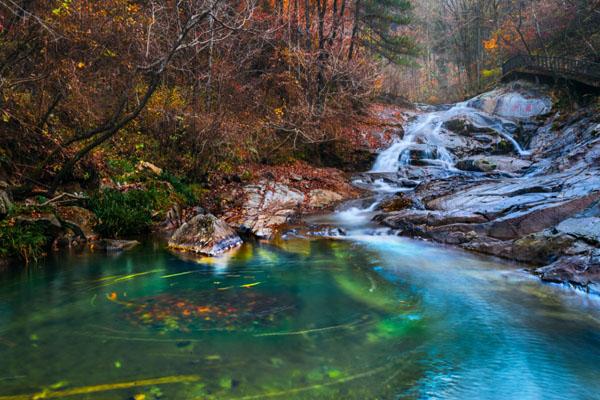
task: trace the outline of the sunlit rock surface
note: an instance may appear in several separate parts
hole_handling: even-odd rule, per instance
[[[169,247],[173,249],[210,256],[217,256],[232,248],[236,247],[242,244],[242,240],[233,229],[229,227],[227,223],[210,214],[200,214],[185,223],[175,231],[168,243]]]

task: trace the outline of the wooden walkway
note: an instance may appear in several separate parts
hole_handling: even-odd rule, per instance
[[[600,88],[600,64],[582,60],[577,60],[558,57],[528,56],[530,55],[518,55],[511,58],[504,63],[502,67],[502,80],[507,81],[524,75],[549,77],[554,78],[560,78],[581,83],[596,88]]]

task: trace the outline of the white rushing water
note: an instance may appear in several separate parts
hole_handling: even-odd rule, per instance
[[[445,141],[443,124],[457,118],[464,118],[472,123],[475,127],[492,129],[512,144],[517,153],[522,156],[530,154],[510,135],[510,128],[517,127],[513,122],[487,113],[470,106],[468,102],[456,104],[447,110],[428,112],[419,116],[406,126],[404,137],[396,141],[379,155],[370,172],[396,172],[402,167],[410,164],[410,149],[419,148],[429,153],[432,161],[437,161],[444,168],[450,170],[454,168],[454,158],[444,145]]]
[[[450,173],[461,172],[455,168],[455,156],[446,148],[450,137],[444,127],[446,122],[458,119],[467,121],[475,127],[484,130],[492,130],[509,142],[520,156],[529,155],[511,135],[517,130],[517,125],[511,118],[517,121],[524,115],[524,110],[535,112],[545,112],[545,100],[527,99],[520,95],[511,93],[490,92],[471,100],[420,114],[406,125],[403,138],[395,140],[391,146],[379,154],[370,173],[395,173],[411,165],[416,159],[425,165],[434,166]],[[367,185],[363,182],[358,182],[367,187],[373,192],[373,200],[364,204],[347,206],[333,214],[336,222],[347,228],[350,236],[362,235],[376,230],[370,222],[382,200],[397,192],[409,190],[398,186],[382,178],[377,178]],[[491,114],[490,108],[502,111]]]

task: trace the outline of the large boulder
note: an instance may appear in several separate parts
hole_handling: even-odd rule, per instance
[[[234,224],[239,225],[240,230],[250,232],[260,238],[270,239],[279,227],[289,221],[298,211],[301,204],[305,201],[305,197],[303,193],[286,185],[270,181],[264,180],[256,185],[249,185],[244,188],[245,202],[242,208],[240,215],[236,215],[230,218]]]
[[[552,110],[552,101],[550,97],[543,93],[527,84],[522,82],[518,82],[509,87],[500,88],[486,93],[475,98],[469,101],[468,105],[472,107],[480,109],[490,114],[494,114],[504,118],[515,120],[523,120],[547,114]]]
[[[196,253],[208,256],[216,256],[242,244],[242,240],[233,229],[228,226],[227,223],[211,214],[202,214],[194,217],[185,223],[176,230],[168,242],[169,247],[177,250]]]

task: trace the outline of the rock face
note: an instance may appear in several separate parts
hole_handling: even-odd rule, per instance
[[[249,185],[244,188],[244,192],[246,200],[240,215],[233,218],[234,224],[239,226],[241,231],[247,231],[252,233],[259,238],[271,238],[278,227],[289,221],[297,212],[300,206],[305,200],[304,194],[283,184],[271,181],[263,180],[257,185]],[[237,224],[235,220],[239,221]]]
[[[536,272],[543,280],[566,282],[590,289],[600,285],[600,118],[593,105],[566,118],[548,114],[552,107],[550,99],[536,88],[528,90],[512,86],[491,92],[471,100],[468,105],[487,114],[457,106],[457,112],[468,114],[458,117],[450,112],[436,115],[450,116],[451,120],[438,122],[443,127],[435,137],[424,135],[422,148],[426,148],[428,140],[443,145],[455,158],[455,170],[435,168],[429,165],[417,167],[404,162],[397,173],[378,174],[359,178],[371,185],[379,178],[406,191],[412,188],[413,206],[398,211],[383,208],[375,220],[404,234],[460,246],[466,249],[533,264],[539,267]],[[506,155],[500,155],[481,140],[486,136],[492,144],[499,138],[521,140],[521,145],[528,143],[527,151],[516,152],[514,148]]]
[[[210,256],[217,256],[232,248],[242,245],[242,241],[235,231],[228,226],[227,223],[210,214],[202,214],[196,216],[179,227],[172,236],[168,242],[168,246],[173,249]]]

